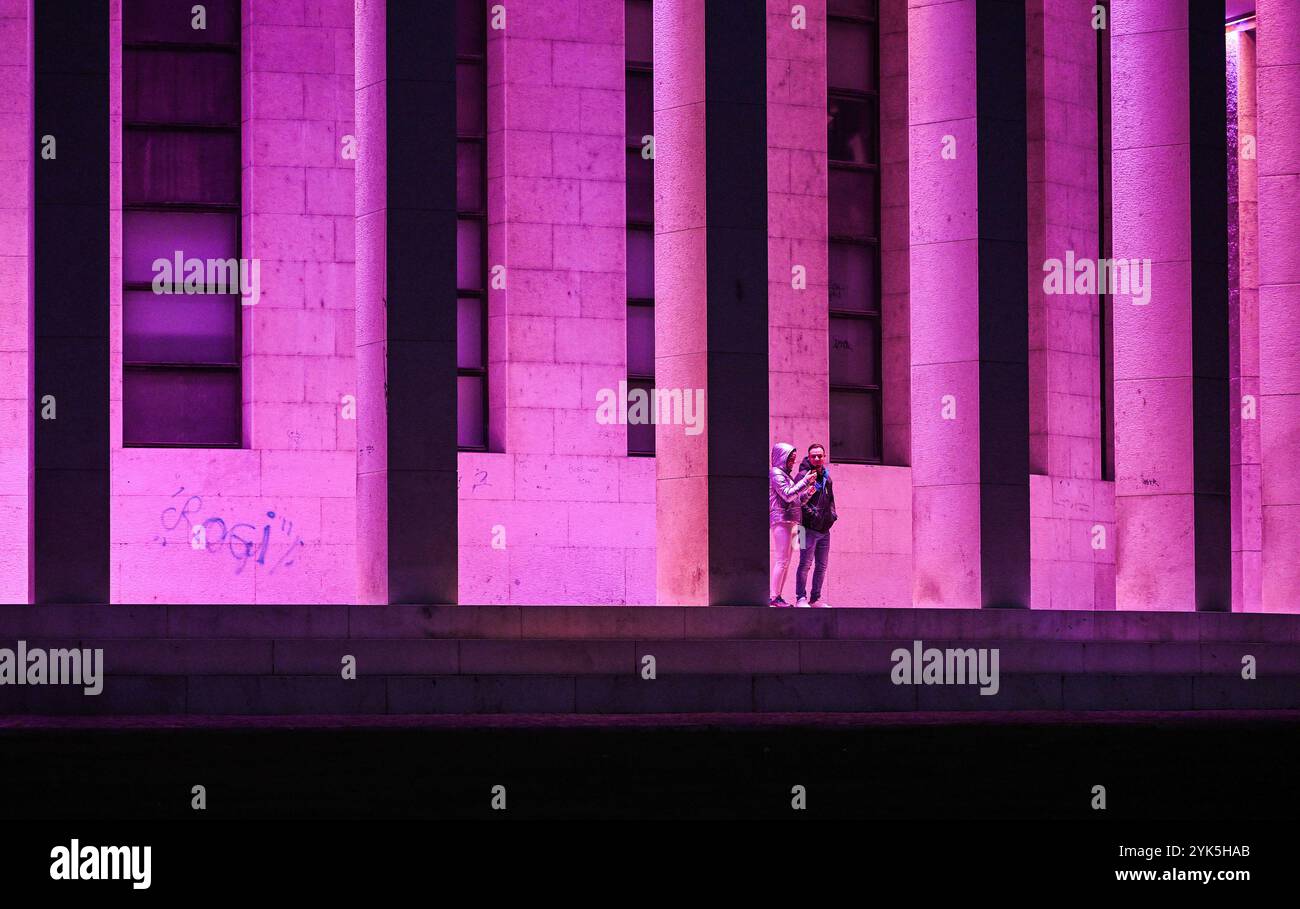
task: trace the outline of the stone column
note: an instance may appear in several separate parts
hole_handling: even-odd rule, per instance
[[[30,384],[31,318],[29,226],[31,165],[39,150],[33,139],[29,4],[21,3],[0,7],[0,134],[12,139],[0,149],[0,402],[9,430],[0,436],[0,527],[0,603],[21,603],[30,601],[29,526],[31,482],[30,444],[34,414]]]
[[[1257,7],[1258,205],[1259,348],[1263,534],[1262,539],[1262,608],[1269,612],[1300,612],[1300,453],[1300,135],[1300,6],[1290,0],[1260,0]]]
[[[357,512],[359,601],[371,603],[455,603],[457,598],[456,193],[456,0],[359,0],[356,7],[357,227],[356,353],[357,359]]]
[[[1101,210],[1099,138],[1099,40],[1106,32],[1094,29],[1092,8],[1069,0],[1033,0],[1028,19],[1028,116],[1030,438],[1033,608],[1074,609],[1106,608],[1113,598],[1114,534],[1109,486],[1102,484],[1103,406],[1103,299],[1095,286],[1076,287],[1072,276],[1054,287],[1049,269],[1079,260],[1094,262],[1104,256]],[[1104,546],[1092,548],[1097,526],[1105,533]]]
[[[969,607],[1030,605],[1027,253],[1025,3],[994,0],[912,4],[908,24],[910,159],[910,266],[913,519],[913,594],[916,605]]]
[[[1229,96],[1228,117],[1230,300],[1230,385],[1232,572],[1233,611],[1259,611],[1261,550],[1259,382],[1257,128],[1255,89],[1255,34],[1253,30],[1232,32],[1227,37]]]
[[[31,403],[33,417],[32,602],[109,602],[109,287],[110,275],[109,122],[109,5],[107,0],[89,0],[78,4],[34,2],[34,112],[32,122],[34,208],[31,229],[34,385]],[[46,406],[52,408],[49,420],[39,412]]]
[[[659,603],[682,605],[766,604],[768,577],[767,475],[770,441],[768,437],[767,102],[765,4],[706,2],[702,0],[658,0],[654,6],[656,384],[660,389],[704,390],[707,420],[699,434],[686,434],[682,425],[656,426],[656,574]]]
[[[1164,0],[1138,0],[1115,5],[1112,12],[1113,258],[1145,264],[1141,291],[1114,295],[1114,350],[1117,546],[1116,608],[1151,610],[1227,610],[1230,606],[1228,323],[1225,112],[1225,48],[1222,11],[1213,5]]]

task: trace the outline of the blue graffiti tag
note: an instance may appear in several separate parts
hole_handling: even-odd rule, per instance
[[[192,494],[187,497],[181,507],[169,506],[160,513],[160,523],[166,534],[154,536],[153,540],[165,547],[169,544],[168,535],[186,522],[185,537],[190,541],[201,538],[205,552],[214,553],[225,547],[236,563],[234,574],[241,574],[249,559],[264,566],[273,549],[280,549],[279,555],[268,571],[273,575],[277,569],[292,567],[295,556],[305,545],[300,535],[283,547],[272,546],[272,523],[263,523],[259,538],[257,525],[245,522],[228,525],[224,517],[215,515],[196,520],[203,507],[202,496]],[[294,523],[282,514],[279,521],[277,540],[293,538]],[[267,510],[266,517],[272,519],[277,517],[275,510]],[[170,498],[174,499],[185,491],[181,486]],[[200,528],[201,537],[194,532],[196,527]]]

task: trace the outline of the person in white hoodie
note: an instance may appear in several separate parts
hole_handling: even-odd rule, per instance
[[[817,472],[807,473],[797,481],[791,476],[795,466],[796,448],[788,443],[778,442],[772,447],[769,476],[769,521],[775,547],[774,561],[771,569],[769,606],[782,607],[791,605],[783,599],[782,592],[791,561],[791,545],[801,518],[802,505],[816,490]]]

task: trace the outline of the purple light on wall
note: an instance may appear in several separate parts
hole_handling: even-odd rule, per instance
[[[352,166],[384,167],[376,140],[362,141],[359,159],[340,158],[341,139],[359,134],[352,104],[365,51],[352,45],[352,0],[320,0],[302,23],[239,21],[234,4],[207,4],[208,29],[196,33],[184,4],[122,0],[120,168],[123,285],[112,292],[122,325],[113,346],[126,444],[247,446],[228,452],[114,452],[115,521],[136,521],[139,495],[166,496],[173,477],[218,477],[223,496],[300,495],[311,518],[312,580],[239,587],[196,576],[169,590],[181,600],[353,600],[353,548],[371,530],[355,525],[356,424],[374,412],[357,376],[384,373],[354,354],[374,319],[351,306],[354,287],[382,300],[374,278],[352,264],[362,246],[383,239],[354,207]],[[655,163],[641,155],[641,137],[673,126],[653,109],[649,1],[595,4],[571,34],[561,0],[540,0],[511,20],[509,36],[488,30],[479,0],[465,0],[458,41],[464,92],[457,149],[458,256],[457,394],[462,452],[461,587],[463,602],[653,602],[656,595],[656,514],[656,461],[624,456],[654,453],[654,427],[596,427],[589,398],[601,387],[651,388],[655,375],[655,308],[705,293],[688,275],[672,276],[665,234],[655,276]],[[953,54],[927,50],[954,43],[954,8],[937,18],[927,6],[830,0],[801,33],[777,16],[767,25],[771,431],[781,438],[830,441],[843,508],[835,545],[859,566],[832,573],[832,600],[843,605],[908,604],[917,524],[939,525],[947,541],[976,533],[912,495],[928,483],[912,456],[914,345],[945,363],[964,319],[966,261],[929,241],[948,227],[908,216],[933,204],[933,189],[963,170],[970,145],[958,121],[931,137],[919,119],[926,152],[957,131],[957,159],[909,156],[909,110],[965,101]],[[1093,311],[1076,299],[1057,301],[1039,323],[1047,406],[1031,413],[1031,433],[1043,443],[1031,480],[1036,606],[1088,610],[1115,604],[1115,499],[1092,447],[1104,445]],[[1030,186],[1051,249],[1095,250],[1094,217],[1092,28],[1039,21],[1040,93],[1041,178]],[[1229,146],[1229,238],[1233,375],[1252,358],[1253,167],[1231,152],[1255,127],[1246,119],[1253,76],[1229,58]],[[152,295],[153,260],[265,256],[269,306],[249,307],[218,295]],[[520,525],[539,511],[566,515],[565,533],[530,552],[491,550],[481,521]],[[114,550],[114,578],[128,578],[126,599],[147,598],[175,565],[132,543]],[[1234,412],[1234,444],[1253,445],[1254,496],[1233,486],[1234,508],[1256,521],[1239,548],[1259,561],[1259,442]],[[699,194],[690,173],[659,189],[661,231]],[[0,476],[7,508],[27,484],[22,455],[3,454]],[[487,305],[489,266],[510,260],[510,288]],[[1181,226],[1158,205],[1120,227]],[[951,391],[965,404],[976,389],[917,382],[916,400]],[[908,292],[920,300],[955,300],[912,322]],[[791,293],[790,263],[808,266],[809,290]],[[574,547],[591,551],[581,570],[553,556]],[[886,466],[842,463],[855,452],[878,452]],[[357,422],[339,417],[342,396],[357,397]],[[705,380],[660,372],[665,388]],[[1106,530],[1106,549],[1088,545],[1094,524]],[[679,65],[660,38],[663,73]],[[11,382],[20,388],[27,364],[16,360]],[[20,211],[21,186],[0,207]],[[1130,554],[1150,544],[1125,532]],[[675,146],[660,147],[660,174]],[[925,428],[915,450],[935,444]]]

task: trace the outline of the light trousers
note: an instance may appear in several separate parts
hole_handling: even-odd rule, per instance
[[[797,522],[782,522],[770,526],[774,542],[774,551],[770,581],[770,599],[781,596],[792,560],[792,548]]]

